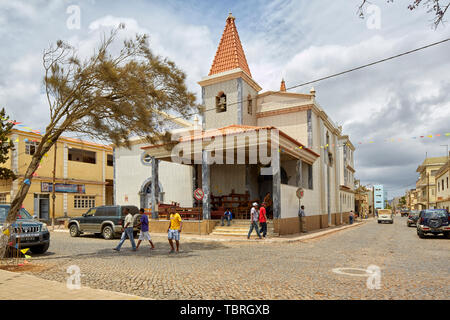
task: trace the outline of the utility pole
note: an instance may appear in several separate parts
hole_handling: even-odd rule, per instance
[[[55,190],[56,170],[57,150],[57,140],[56,143],[54,145],[55,149],[54,150],[54,159],[53,170],[52,189],[52,227],[54,231],[55,223],[55,205],[56,199]]]
[[[427,173],[427,209],[429,209],[429,173]]]

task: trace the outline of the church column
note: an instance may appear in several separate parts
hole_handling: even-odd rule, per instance
[[[277,147],[275,153],[272,148],[272,164],[271,164],[273,172],[273,190],[272,194],[273,202],[273,219],[277,219],[281,218],[281,180],[280,157],[280,153]]]
[[[297,169],[296,176],[296,181],[297,187],[302,187],[302,161],[300,158],[297,162],[296,171]]]
[[[209,151],[203,149],[202,154],[202,188],[204,193],[203,204],[203,219],[208,221],[211,217],[210,206],[210,171],[209,158],[210,156]]]
[[[197,180],[198,169],[197,164],[194,163],[192,167],[192,187],[193,185],[192,195],[193,195],[195,191],[198,187],[198,178]],[[193,196],[193,207],[196,207],[197,205],[197,201]]]
[[[151,188],[152,209],[152,219],[158,219],[158,210],[156,205],[158,200],[158,181],[159,161],[155,157],[151,157],[152,167]]]

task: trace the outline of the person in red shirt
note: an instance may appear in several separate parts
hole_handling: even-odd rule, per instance
[[[267,225],[266,208],[267,204],[264,202],[263,202],[260,208],[259,213],[259,220],[261,229],[260,230],[260,235],[262,232],[262,236],[265,238],[266,238],[267,232]]]

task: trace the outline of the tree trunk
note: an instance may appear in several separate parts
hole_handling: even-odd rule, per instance
[[[22,204],[30,188],[34,172],[38,169],[39,164],[41,160],[44,156],[51,148],[57,141],[63,130],[59,129],[58,131],[52,134],[46,133],[42,138],[41,142],[32,158],[30,163],[25,174],[24,179],[20,187],[18,192],[11,203],[11,207],[6,220],[6,224],[9,224],[15,221],[18,213],[22,206]],[[30,184],[23,183],[28,179],[30,182]]]

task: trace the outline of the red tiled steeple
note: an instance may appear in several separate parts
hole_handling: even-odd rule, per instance
[[[286,92],[286,88],[284,79],[282,79],[280,87],[280,91],[282,92]]]
[[[210,71],[209,76],[238,68],[240,68],[244,71],[251,77],[251,75],[244,52],[239,37],[234,21],[235,19],[230,12],[226,21],[226,25],[221,39]]]

